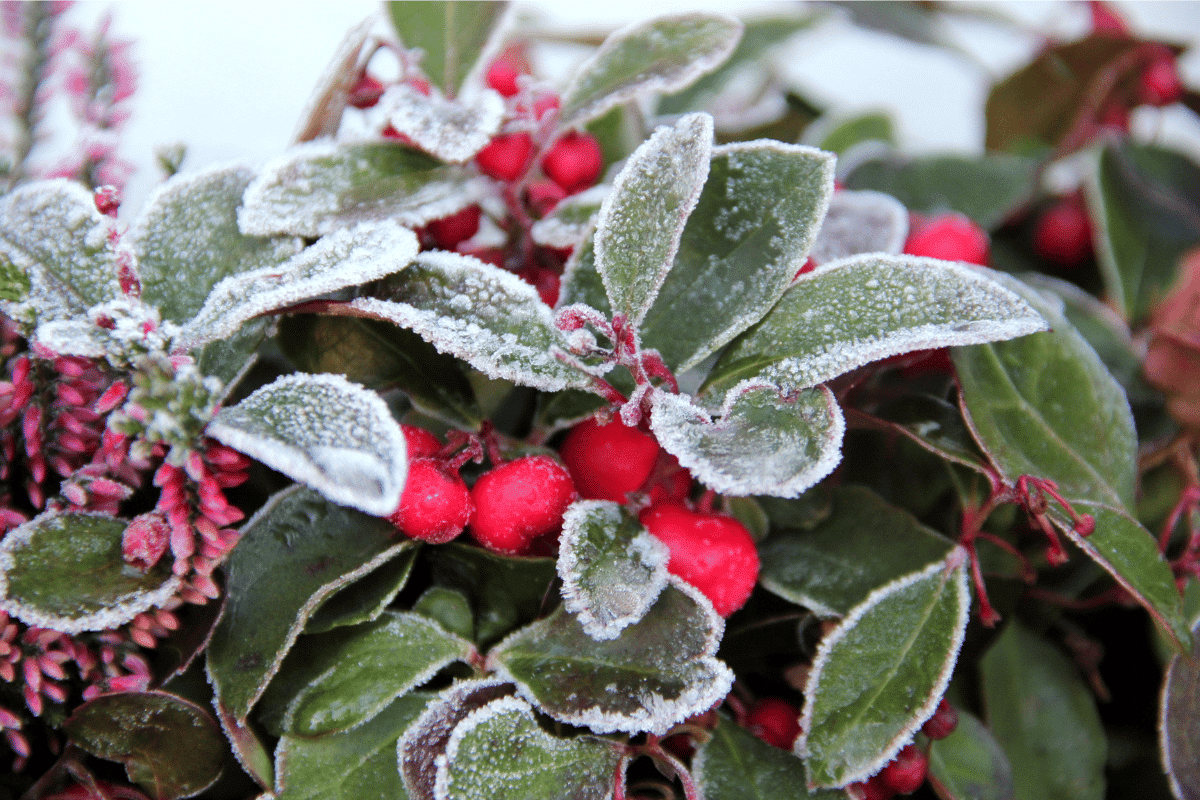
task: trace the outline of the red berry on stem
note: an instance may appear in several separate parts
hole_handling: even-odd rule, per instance
[[[487,86],[506,97],[511,97],[517,94],[519,90],[517,79],[523,73],[519,65],[512,60],[502,56],[492,63],[487,72],[485,78]]]
[[[471,491],[471,497],[475,507],[469,523],[473,537],[486,548],[503,554],[519,554],[536,538],[561,526],[563,513],[577,495],[568,472],[561,464],[549,456],[535,455],[514,460],[493,468],[478,479]]]
[[[399,529],[410,537],[435,544],[447,542],[459,535],[465,528],[473,510],[471,494],[458,474],[433,458],[418,458],[408,463],[408,473],[399,506],[388,519]]]
[[[920,787],[925,781],[928,765],[928,758],[924,752],[913,744],[909,744],[902,749],[893,760],[883,767],[879,775],[883,782],[900,794],[910,794]]]
[[[348,95],[348,103],[355,108],[362,109],[373,107],[383,94],[384,86],[380,81],[369,74],[364,72],[350,89]]]
[[[542,171],[568,194],[574,194],[593,185],[598,178],[603,167],[603,156],[599,143],[592,135],[575,131],[570,131],[562,136],[551,148],[544,158],[542,164]]]
[[[635,428],[626,427],[618,418],[603,426],[592,417],[578,424],[569,432],[560,449],[560,453],[582,497],[595,500],[607,500],[624,503],[627,493],[638,490],[653,471],[660,449],[654,437]]]
[[[1138,98],[1143,103],[1155,106],[1166,106],[1178,101],[1185,95],[1186,90],[1178,72],[1175,55],[1166,47],[1155,44],[1149,62],[1140,75],[1138,85]]]
[[[115,186],[109,185],[103,185],[95,189],[93,196],[94,205],[102,215],[115,217],[118,211],[120,205],[121,199],[120,191]]]
[[[727,616],[745,604],[756,584],[760,563],[753,539],[745,527],[734,518],[710,513],[696,512],[675,504],[647,508],[640,516],[641,523],[651,534],[667,545],[670,552],[668,571],[692,585],[707,597],[721,616]]]
[[[938,740],[946,738],[956,729],[958,722],[958,715],[954,708],[943,698],[932,716],[922,725],[921,732],[931,739]]]
[[[526,190],[526,203],[535,216],[539,218],[544,217],[551,212],[566,195],[563,189],[554,182],[546,180],[540,180],[530,183]]]
[[[780,698],[766,697],[758,700],[750,709],[746,718],[746,729],[759,738],[776,747],[791,750],[796,738],[800,733],[799,710],[789,702]]]
[[[926,220],[914,217],[910,232],[903,251],[911,255],[922,256],[954,261],[961,261],[987,266],[989,259],[989,240],[986,232],[966,216],[957,212]]]
[[[471,205],[446,217],[429,222],[425,229],[433,239],[437,246],[446,250],[454,250],[457,245],[473,237],[479,230],[482,211],[478,205]]]
[[[1077,265],[1092,253],[1091,225],[1082,197],[1077,193],[1057,200],[1042,212],[1036,223],[1033,236],[1033,246],[1036,253],[1043,258],[1056,264],[1069,267]]]
[[[531,135],[525,131],[498,135],[475,156],[476,164],[484,174],[501,181],[514,181],[522,175],[534,151],[534,144]]]
[[[434,434],[422,428],[412,425],[402,424],[401,428],[405,439],[407,456],[409,461],[420,458],[432,457],[442,449],[442,442]]]

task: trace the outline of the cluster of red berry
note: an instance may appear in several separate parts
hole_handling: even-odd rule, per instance
[[[867,800],[889,800],[898,794],[905,795],[913,793],[924,783],[927,776],[929,760],[927,750],[923,750],[913,743],[909,743],[875,775],[867,780],[850,785],[851,796]],[[921,731],[929,740],[939,740],[947,737],[957,728],[958,716],[953,707],[943,698],[932,716],[923,725]]]

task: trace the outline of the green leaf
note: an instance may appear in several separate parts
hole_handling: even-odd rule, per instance
[[[275,796],[280,800],[410,800],[397,769],[396,744],[403,732],[421,713],[430,699],[429,694],[409,693],[395,701],[372,719],[351,731],[314,738],[283,736],[276,750],[276,777]]]
[[[1023,800],[1098,800],[1105,796],[1104,764],[1107,749],[1104,731],[1093,699],[1071,659],[1017,622],[1011,622],[980,661],[988,726],[1008,756],[1017,796]]]
[[[233,335],[247,320],[335,291],[377,279],[403,269],[416,255],[419,243],[413,232],[392,222],[363,223],[351,229],[338,230],[281,264],[264,267],[224,278],[215,285],[199,311],[183,328],[180,344],[189,348]]]
[[[673,725],[709,708],[729,691],[733,675],[714,655],[723,629],[723,620],[715,614],[710,603],[695,590],[673,579],[647,614],[638,622],[624,629],[617,638],[599,643],[589,636],[575,616],[562,607],[546,618],[513,633],[489,653],[488,666],[518,685],[518,692],[545,713],[564,723],[587,727],[596,733],[649,731],[662,734]]]
[[[333,139],[339,130],[345,109],[348,105],[349,95],[358,77],[358,68],[363,58],[363,52],[370,41],[373,46],[375,40],[371,33],[377,21],[373,14],[348,30],[343,37],[321,76],[300,117],[300,121],[292,139],[294,143],[309,142],[322,137]],[[177,160],[182,160],[182,153]]]
[[[929,755],[929,780],[943,800],[1016,800],[1011,767],[1006,754],[987,727],[974,716],[962,710],[958,710],[958,725],[947,738],[932,743]]]
[[[248,166],[236,165],[213,168],[183,176],[177,175],[159,187],[152,195],[126,237],[138,259],[143,299],[159,308],[164,318],[182,325],[200,310],[210,290],[221,280],[230,276],[278,266],[299,252],[302,244],[292,237],[263,238],[243,235],[237,225],[237,212],[244,192],[256,174]]]
[[[242,537],[227,563],[227,606],[215,629],[208,650],[208,675],[218,698],[236,719],[243,722],[312,614],[334,592],[414,546],[409,540],[397,541],[394,527],[387,521],[334,505],[310,490],[295,486],[276,495],[242,528]]]
[[[765,381],[747,381],[729,390],[722,410],[713,417],[695,405],[688,396],[656,392],[652,396],[651,428],[662,447],[693,473],[698,481],[723,494],[796,497],[830,473],[840,460],[844,421],[833,394],[823,387],[795,392],[785,392]]]
[[[945,691],[964,637],[970,606],[965,552],[957,548],[950,556],[877,589],[850,612],[836,628],[822,639],[804,691],[805,700],[796,752],[805,758],[811,787],[837,787],[872,776],[900,750],[932,714]]]
[[[313,488],[334,501],[379,516],[387,516],[398,507],[407,469],[404,434],[380,396],[333,374],[309,375],[293,372],[255,391],[237,404],[220,410],[205,430],[208,435]]]
[[[411,228],[448,215],[477,201],[481,188],[478,177],[463,167],[445,164],[421,152],[390,142],[337,145],[327,140],[296,146],[279,159],[268,163],[246,191],[238,216],[239,226],[246,235],[290,234],[314,238],[364,222],[391,220]]]
[[[706,114],[691,114],[680,119],[673,128],[662,128],[635,150],[615,179],[611,190],[600,207],[594,238],[595,266],[604,284],[615,319],[620,316],[636,327],[648,311],[675,258],[687,219],[696,205],[708,174],[713,133],[712,118]]]
[[[432,619],[449,632],[468,640],[474,639],[474,622],[468,598],[463,592],[446,587],[434,585],[425,590],[412,607],[413,612]]]
[[[903,251],[909,228],[909,213],[906,207],[890,195],[872,191],[841,190],[834,194],[809,256],[815,264],[824,264],[835,260],[868,253],[898,254]]]
[[[613,639],[625,628],[642,618],[667,584],[667,563],[670,553],[664,545],[652,536],[619,504],[606,501],[578,501],[569,507],[563,517],[563,529],[559,543],[558,573],[563,582],[562,594],[566,609],[576,615],[585,632],[598,641]]]
[[[566,198],[558,203],[551,213],[534,223],[530,231],[535,242],[541,245],[560,248],[577,247],[591,232],[597,215],[601,206],[611,189],[607,184],[600,184],[592,188]]]
[[[449,355],[443,355],[413,332],[389,323],[360,318],[322,315],[291,315],[281,320],[278,341],[285,354],[303,371],[313,373],[336,373],[374,390],[401,389],[422,412],[447,420],[466,429],[476,430],[483,417],[471,386],[458,360]]]
[[[176,594],[180,579],[172,574],[171,558],[165,558],[145,572],[125,563],[121,541],[128,521],[106,515],[82,512],[72,513],[46,512],[8,532],[0,544],[0,608],[29,625],[70,633],[117,628],[144,611],[161,605]]]
[[[693,13],[673,16],[665,16],[622,29],[609,36],[596,53],[583,64],[562,96],[560,125],[574,126],[600,116],[610,109],[651,91],[672,92],[683,88],[717,67],[732,53],[742,32],[742,23],[731,17],[715,14]]]
[[[378,104],[380,114],[384,115],[398,135],[406,136],[413,146],[445,162],[463,163],[468,161],[491,141],[492,137],[499,132],[505,115],[505,101],[499,94],[489,91],[473,94],[468,105],[436,95],[426,95],[410,84],[400,84],[389,88]]]
[[[597,310],[604,316],[611,318],[612,312],[604,285],[595,263],[594,231],[590,229],[583,241],[575,248],[564,269],[561,285],[558,307],[581,303]]]
[[[414,331],[440,351],[462,359],[492,378],[500,378],[547,391],[590,387],[590,375],[558,358],[568,353],[571,345],[566,335],[555,326],[550,309],[539,298],[536,289],[513,274],[468,256],[440,251],[423,252],[409,268],[385,280],[376,297],[362,297],[351,302],[349,306],[362,315],[391,322]]]
[[[1046,328],[1046,322],[1021,296],[998,281],[994,273],[960,263],[912,256],[862,255],[830,264],[801,276],[766,317],[737,340],[722,355],[708,377],[703,391],[718,397],[741,380],[757,377],[788,387],[811,387],[872,361],[915,350],[1017,337]]]
[[[368,574],[343,588],[326,600],[310,617],[304,629],[305,633],[314,634],[378,619],[395,597],[405,586],[413,568],[418,548],[413,547],[378,567]]]
[[[623,757],[623,746],[591,735],[582,735],[567,739],[548,734],[540,728],[528,703],[516,697],[500,698],[473,712],[456,726],[448,741],[444,761],[437,765],[436,785],[439,796],[464,800],[545,800],[568,797],[578,800],[606,800],[612,796],[618,767]]]
[[[805,141],[821,149],[836,153],[840,157],[844,156],[851,148],[869,142],[885,143],[891,145],[897,142],[891,117],[883,112],[868,112],[849,118],[835,118],[828,115],[818,120],[805,131]]]
[[[471,643],[445,631],[441,626],[424,616],[408,612],[386,611],[378,620],[328,634],[310,667],[317,675],[290,703],[284,722],[284,731],[304,736],[317,736],[352,728],[372,718],[396,698],[425,683],[441,669],[453,661],[467,661],[475,650]]]
[[[873,416],[892,429],[900,432],[925,449],[943,459],[969,468],[981,473],[985,471],[985,458],[968,430],[958,407],[938,397],[918,394],[908,394],[893,401],[884,403],[872,410]]]
[[[30,281],[23,269],[16,264],[4,253],[0,251],[0,301],[21,302],[27,295],[31,287]]]
[[[807,791],[807,778],[803,762],[792,754],[768,744],[722,715],[708,742],[699,747],[692,761],[692,775],[703,797],[724,800],[793,800],[810,797],[820,800],[845,800],[845,792],[824,790]]]
[[[875,589],[949,555],[954,543],[919,522],[907,512],[888,503],[868,488],[851,486],[838,488],[833,494],[833,508],[829,515],[810,530],[787,531],[771,536],[758,547],[762,565],[759,580],[763,588],[825,616],[845,616],[865,600]]]
[[[220,777],[226,753],[226,743],[217,724],[206,710],[177,696],[161,691],[104,694],[78,707],[64,725],[71,742],[92,755],[122,763],[130,780],[140,785],[154,797],[167,800],[194,796],[210,786]]]
[[[1174,795],[1181,800],[1194,800],[1200,796],[1200,624],[1192,629],[1192,641],[1191,656],[1175,654],[1168,665],[1163,681],[1159,718],[1159,733],[1162,761]]]
[[[508,6],[506,2],[454,0],[450,2],[388,2],[388,11],[403,46],[408,49],[419,49],[423,52],[420,64],[425,75],[449,97],[456,96],[480,54],[491,49],[486,46],[492,31]]]
[[[273,761],[260,739],[258,733],[243,721],[239,722],[224,704],[218,699],[214,698],[213,704],[221,727],[227,738],[237,761],[244,771],[263,789],[269,789],[274,783]]]
[[[855,24],[867,29],[896,36],[917,44],[937,46],[949,46],[942,19],[936,9],[911,2],[899,2],[864,4],[836,0],[833,4],[845,10]]]
[[[668,366],[676,370],[695,365],[757,321],[781,298],[810,251],[833,190],[833,155],[805,147],[764,141],[714,147],[708,179],[695,209],[688,219],[674,264],[641,328],[644,345],[658,349]]]
[[[81,317],[93,306],[123,297],[118,277],[118,258],[109,238],[115,223],[98,212],[90,193],[74,181],[58,179],[27,184],[0,198],[0,268],[26,295],[21,305],[29,307],[39,323]]]
[[[269,318],[259,318],[244,323],[229,337],[206,343],[196,355],[196,366],[202,375],[220,380],[226,394],[233,389],[241,378],[245,376],[258,360],[258,349],[268,337],[274,326],[274,320]]]

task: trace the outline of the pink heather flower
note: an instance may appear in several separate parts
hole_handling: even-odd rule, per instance
[[[122,552],[125,562],[145,572],[153,567],[162,558],[172,537],[171,528],[163,516],[157,513],[146,513],[134,518],[124,532],[122,540]]]

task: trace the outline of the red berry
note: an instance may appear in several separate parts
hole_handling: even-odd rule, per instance
[[[498,180],[507,181],[514,181],[522,175],[534,151],[534,144],[531,135],[525,131],[509,134],[502,134],[497,136],[475,156],[476,164],[483,173]]]
[[[707,597],[721,616],[727,616],[742,606],[749,597],[757,580],[760,564],[754,541],[745,527],[732,517],[693,511],[678,505],[664,505],[647,508],[640,516],[641,523],[651,534],[667,545],[670,552],[668,571],[692,585]]]
[[[571,131],[561,137],[552,147],[543,159],[542,171],[568,194],[574,194],[593,185],[598,178],[603,167],[603,155],[598,141],[589,134]]]
[[[954,261],[962,261],[987,266],[989,259],[989,240],[986,232],[966,216],[958,213],[951,213],[933,219],[925,220],[914,217],[910,232],[903,251],[911,255],[922,256]]]
[[[618,418],[603,426],[592,417],[574,426],[561,445],[560,453],[582,497],[586,499],[625,502],[627,493],[638,490],[653,471],[660,449],[654,437],[635,428],[626,427]]]
[[[566,194],[558,184],[547,180],[533,181],[526,190],[526,203],[536,217],[541,218],[552,212],[559,202],[565,198]]]
[[[1059,265],[1068,267],[1077,265],[1092,253],[1091,225],[1081,195],[1074,194],[1057,200],[1038,217],[1033,236],[1033,246],[1036,253],[1043,258]]]
[[[447,542],[459,535],[465,528],[473,510],[471,494],[458,474],[433,458],[418,458],[409,462],[408,473],[399,506],[388,519],[399,529],[410,537],[435,544]]]
[[[118,211],[121,200],[120,190],[116,187],[111,185],[103,185],[95,189],[93,196],[94,205],[102,215],[115,217]]]
[[[938,740],[946,738],[956,729],[958,722],[958,715],[954,708],[943,698],[932,716],[922,725],[921,732],[931,739]]]
[[[1160,45],[1155,45],[1149,63],[1139,76],[1138,97],[1141,102],[1154,106],[1165,106],[1181,100],[1186,91],[1178,72],[1175,55],[1168,49]]]
[[[846,788],[850,791],[850,797],[862,800],[889,800],[895,796],[895,791],[881,780],[879,774],[865,781],[853,783]]]
[[[760,699],[752,706],[747,715],[745,727],[754,735],[772,745],[779,748],[791,750],[796,738],[800,733],[799,710],[790,703],[780,698],[767,697]]]
[[[561,278],[556,272],[540,265],[532,264],[524,267],[517,272],[517,276],[537,289],[539,296],[543,303],[552,308],[556,305],[561,285]]]
[[[519,554],[536,538],[561,526],[563,513],[577,496],[569,474],[561,464],[549,456],[534,454],[498,466],[481,476],[470,492],[475,507],[470,522],[471,534],[481,544],[492,551],[508,554]]]
[[[669,462],[672,466],[670,471],[662,477],[654,480],[648,491],[650,504],[657,505],[671,503],[680,504],[686,501],[691,491],[693,479],[689,470],[679,467],[677,459],[673,456],[669,456]]]
[[[471,205],[446,217],[429,222],[424,229],[430,235],[438,247],[447,250],[454,250],[458,244],[471,238],[478,232],[482,213],[481,208],[477,205]]]
[[[426,458],[436,455],[442,448],[442,443],[434,434],[422,428],[404,423],[401,427],[405,439],[407,456],[410,461],[420,458]]]
[[[517,79],[523,73],[519,65],[512,60],[503,56],[492,63],[488,70],[485,78],[487,86],[506,97],[511,97],[517,94],[519,90]]]
[[[928,765],[928,759],[925,753],[913,744],[908,744],[880,771],[879,776],[883,782],[897,793],[902,794],[910,794],[920,787],[925,781]]]
[[[350,89],[348,95],[348,104],[356,108],[363,109],[373,107],[383,94],[384,86],[379,80],[364,72]]]

